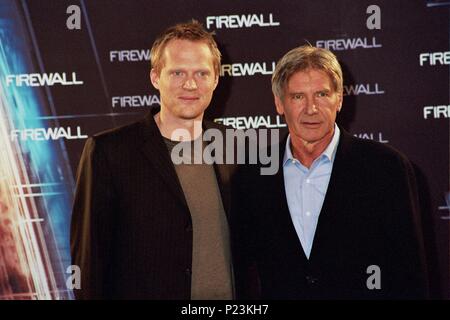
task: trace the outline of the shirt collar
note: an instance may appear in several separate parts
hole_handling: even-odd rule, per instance
[[[340,134],[340,130],[336,123],[335,122],[334,129],[334,133],[332,139],[326,148],[323,152],[317,159],[318,159],[324,156],[330,161],[333,162],[335,157],[336,152],[338,143],[339,143]],[[298,160],[293,156],[292,151],[290,146],[291,138],[289,133],[286,143],[286,146],[284,155],[283,160],[283,166],[290,160]]]

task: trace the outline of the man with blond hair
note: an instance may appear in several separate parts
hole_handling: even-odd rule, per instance
[[[200,163],[185,163],[174,165],[171,157],[172,149],[181,143],[190,144],[202,138],[203,129],[222,128],[203,119],[204,113],[211,101],[213,92],[218,84],[221,54],[213,37],[197,20],[170,27],[155,41],[151,51],[151,64],[150,79],[154,87],[160,91],[161,108],[153,110],[142,121],[95,135],[87,140],[78,169],[76,194],[73,209],[71,237],[71,247],[73,263],[81,268],[81,289],[75,289],[75,296],[79,299],[232,299],[234,294],[228,229],[229,185],[233,167],[229,165]],[[182,138],[177,132],[183,132]]]

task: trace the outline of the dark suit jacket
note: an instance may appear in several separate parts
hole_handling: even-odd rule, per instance
[[[75,290],[76,299],[189,299],[191,290],[192,230],[190,213],[172,161],[151,113],[141,121],[96,135],[87,140],[80,162],[77,175],[77,185],[73,209],[71,231],[71,250],[73,263],[81,268],[81,290]],[[233,169],[232,165],[214,165],[225,210],[228,212],[230,197],[229,184]],[[205,122],[205,128],[223,128],[213,123]]]
[[[282,166],[286,140],[280,144],[280,170],[274,176],[260,176],[258,166],[248,166],[236,175],[236,197],[233,206],[233,224],[235,249],[236,279],[239,298],[290,299],[375,299],[426,298],[426,280],[415,180],[412,168],[408,160],[392,148],[372,141],[357,139],[342,131],[329,184],[318,222],[310,258],[306,258],[292,222],[287,204]],[[372,265],[379,266],[381,273],[381,290],[369,290],[365,282],[374,272],[366,269]]]

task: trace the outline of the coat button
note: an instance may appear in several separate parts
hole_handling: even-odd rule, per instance
[[[190,268],[186,268],[184,271],[185,275],[189,277],[191,276],[192,272]]]
[[[186,226],[185,229],[186,232],[192,232],[192,225],[190,224]]]

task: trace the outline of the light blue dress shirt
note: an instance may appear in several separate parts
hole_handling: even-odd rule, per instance
[[[316,229],[320,213],[328,186],[332,170],[337,147],[340,135],[340,131],[337,125],[335,124],[334,134],[330,143],[321,155],[316,158],[309,169],[303,165],[299,160],[294,158],[291,149],[291,139],[290,135],[288,136],[283,161],[283,173],[288,206],[293,224],[306,256],[309,259]]]

